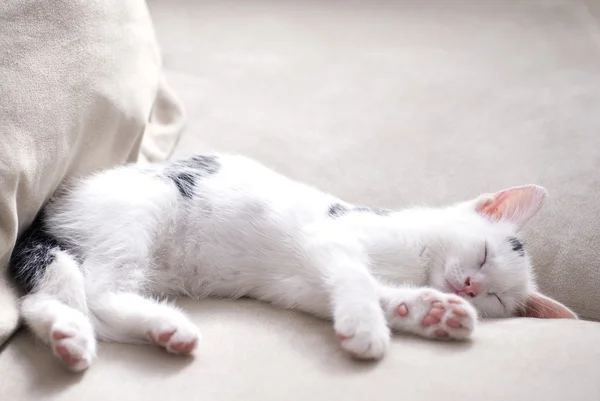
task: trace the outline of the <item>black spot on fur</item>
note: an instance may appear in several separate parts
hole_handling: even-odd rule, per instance
[[[10,271],[11,275],[15,281],[21,288],[27,292],[32,291],[37,283],[43,276],[46,270],[47,266],[54,262],[55,257],[55,253],[61,249],[59,242],[46,229],[43,212],[40,212],[31,225],[20,237],[17,241],[10,260]]]
[[[195,185],[198,180],[205,176],[217,173],[221,167],[217,157],[210,155],[196,155],[189,159],[178,161],[167,167],[166,172],[166,176],[174,182],[182,196],[186,198],[192,198]]]
[[[197,174],[192,173],[185,171],[181,171],[179,172],[174,172],[168,175],[174,182],[182,196],[187,198],[191,198],[193,194],[193,189],[195,185]]]
[[[333,218],[339,217],[345,214],[349,211],[349,208],[341,204],[337,203],[332,205],[331,205],[328,211],[328,215]]]
[[[328,213],[330,217],[335,218],[342,216],[350,212],[364,212],[373,213],[382,216],[386,216],[390,213],[388,210],[382,209],[365,207],[365,206],[348,207],[338,203],[337,203],[330,206]]]
[[[518,238],[514,237],[510,237],[509,236],[508,241],[511,245],[513,251],[517,252],[520,256],[524,256],[525,250],[524,252],[524,247],[522,243]]]
[[[187,160],[182,161],[190,167],[195,169],[205,175],[209,175],[218,172],[221,166],[217,157],[213,155],[196,155]]]

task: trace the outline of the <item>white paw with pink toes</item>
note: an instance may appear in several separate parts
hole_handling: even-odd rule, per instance
[[[155,326],[147,332],[148,339],[154,344],[164,348],[169,352],[181,355],[191,355],[195,350],[201,337],[198,329],[191,322],[185,321],[172,322],[168,321],[157,322]]]
[[[392,328],[399,331],[407,331],[422,336],[434,339],[449,340],[447,339],[460,340],[468,338],[474,330],[477,320],[477,313],[474,307],[464,299],[454,294],[443,293],[437,290],[428,288],[418,288],[420,289],[399,290],[397,296],[389,298],[387,303],[384,307],[387,319]]]
[[[96,341],[93,330],[88,320],[72,320],[58,321],[52,327],[50,335],[50,344],[55,355],[72,371],[81,371],[87,369],[96,355]]]

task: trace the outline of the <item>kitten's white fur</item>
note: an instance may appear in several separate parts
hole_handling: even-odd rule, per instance
[[[193,167],[161,165],[121,167],[90,177],[58,195],[46,208],[46,225],[51,234],[69,246],[59,251],[31,293],[23,298],[22,311],[26,323],[73,370],[85,369],[95,357],[96,339],[123,342],[153,342],[175,353],[187,354],[194,350],[201,334],[182,312],[157,300],[166,295],[237,297],[249,296],[286,308],[298,309],[333,320],[342,348],[358,358],[381,358],[389,346],[390,328],[432,338],[466,339],[476,326],[477,313],[489,317],[510,316],[526,304],[536,289],[528,256],[515,251],[508,238],[517,237],[520,226],[540,208],[546,191],[536,186],[522,187],[491,195],[444,208],[417,208],[381,215],[367,211],[353,210],[353,206],[325,193],[282,176],[245,157],[229,155],[217,155],[218,171],[195,176],[190,196],[184,197],[174,181],[164,176],[170,167],[195,174]],[[482,285],[476,297],[452,294],[464,286],[467,278]],[[340,216],[331,216],[328,211],[336,204],[346,208]],[[551,309],[565,307],[555,302]]]

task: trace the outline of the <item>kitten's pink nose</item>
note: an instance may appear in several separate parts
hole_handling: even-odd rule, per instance
[[[467,277],[465,281],[463,289],[460,291],[462,292],[469,296],[474,297],[478,295],[482,286],[479,283],[472,281],[470,277]]]

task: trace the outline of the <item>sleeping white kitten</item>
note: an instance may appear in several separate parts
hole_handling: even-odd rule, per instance
[[[353,206],[335,197],[286,178],[245,157],[229,155],[199,155],[186,160],[157,165],[121,167],[95,175],[57,194],[20,238],[10,264],[14,278],[28,293],[22,300],[22,314],[27,324],[72,371],[88,368],[96,353],[96,340],[134,343],[151,342],[177,354],[191,354],[201,337],[197,328],[180,310],[155,300],[167,295],[236,297],[248,296],[331,319],[342,348],[357,358],[379,359],[387,352],[391,329],[435,339],[467,339],[475,328],[478,313],[485,317],[530,316],[576,318],[575,314],[559,303],[537,293],[530,262],[517,232],[541,207],[547,192],[534,185],[513,188],[445,208],[417,208],[395,212]]]

